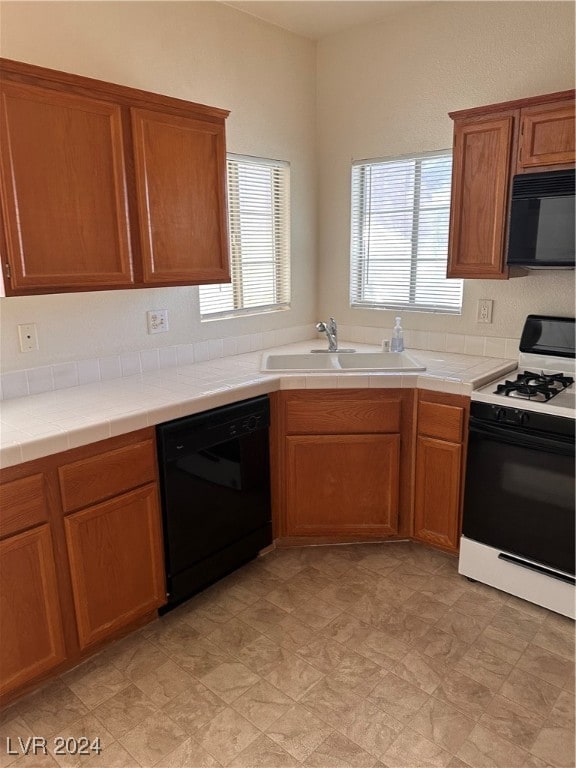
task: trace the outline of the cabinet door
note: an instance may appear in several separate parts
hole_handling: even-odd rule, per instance
[[[514,117],[510,115],[494,119],[457,120],[455,124],[448,268],[448,277],[471,278],[507,278],[504,266],[504,250],[510,174],[511,150]]]
[[[400,438],[398,434],[381,435],[351,435],[291,436],[286,438],[287,484],[286,516],[288,536],[307,535],[389,535],[397,533]]]
[[[521,142],[519,160],[519,166],[528,170],[535,166],[545,166],[574,163],[576,159],[575,144],[575,117],[574,102],[564,102],[523,109],[521,113]]]
[[[144,263],[143,278],[146,284],[177,283],[209,283],[229,281],[227,221],[225,179],[226,175],[224,125],[216,123],[140,109],[131,109],[141,236]]]
[[[415,513],[414,534],[416,539],[454,550],[458,549],[458,532],[459,524],[462,445],[431,438],[419,436],[417,440],[416,465]]]
[[[45,292],[83,288],[128,286],[133,282],[121,118],[120,108],[112,104],[83,96],[6,82],[1,86],[0,143],[0,170],[11,288],[12,292]]]
[[[64,660],[65,652],[52,544],[49,526],[46,524],[6,539],[0,543],[0,695],[16,688],[48,671]]]
[[[165,593],[160,522],[156,485],[152,484],[130,492],[103,503],[65,517],[65,526],[80,647],[84,648],[150,612],[165,602]]]

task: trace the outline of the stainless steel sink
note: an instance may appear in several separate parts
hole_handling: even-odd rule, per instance
[[[426,367],[407,352],[336,352],[327,354],[307,353],[264,353],[262,360],[262,371],[292,371],[343,372],[363,371],[386,372],[412,372],[425,371]]]

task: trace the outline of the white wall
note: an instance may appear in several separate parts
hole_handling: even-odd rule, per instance
[[[393,313],[349,309],[348,300],[350,160],[430,150],[451,146],[452,131],[448,111],[574,87],[574,5],[569,2],[442,2],[408,7],[386,23],[359,27],[314,43],[218,3],[199,2],[0,2],[0,54],[7,57],[167,94],[232,110],[227,126],[229,151],[290,160],[292,167],[292,216],[293,298],[291,311],[200,324],[196,288],[149,289],[1,299],[0,353],[5,371],[148,348],[301,325],[333,313],[342,324],[391,328]],[[573,273],[549,272],[509,281],[466,281],[463,316],[457,317],[403,312],[405,328],[508,337],[518,336],[527,312],[573,314]],[[16,324],[36,322],[41,349],[24,355],[17,350]],[[168,308],[171,328],[168,334],[146,335],[145,310]],[[476,299],[494,299],[494,325],[475,324]],[[320,231],[320,251],[317,259],[316,223]],[[316,162],[319,166],[319,195],[316,186]]]
[[[574,4],[566,2],[441,2],[402,11],[389,22],[355,28],[322,40],[318,45],[319,219],[320,251],[319,316],[332,314],[347,325],[374,326],[391,329],[396,312],[350,309],[348,301],[350,166],[352,160],[393,156],[449,148],[452,142],[452,122],[446,113],[456,110],[562,90],[574,87]],[[458,317],[426,313],[402,312],[404,328],[475,335],[518,337],[528,312],[574,315],[574,272],[545,272],[507,281],[465,280],[463,315]],[[494,299],[493,325],[476,324],[476,305],[479,298]]]
[[[4,2],[0,4],[0,54],[5,57],[132,86],[231,110],[227,123],[228,151],[291,161],[292,211],[292,310],[233,320],[199,323],[198,288],[149,289],[9,298],[0,301],[2,323],[1,344],[2,366],[5,371],[148,348],[306,324],[315,318],[316,280],[315,51],[314,43],[218,3],[202,2]],[[41,350],[24,354],[17,349],[16,324],[36,322]],[[168,308],[170,332],[160,335],[147,335],[145,310]]]

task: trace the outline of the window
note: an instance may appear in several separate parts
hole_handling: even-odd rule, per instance
[[[446,278],[452,154],[445,151],[430,154],[384,161],[364,161],[354,164],[352,170],[351,283],[351,306],[461,313],[463,281]]]
[[[200,286],[200,312],[203,319],[240,315],[288,307],[290,300],[290,266],[289,163],[232,155],[227,156],[229,232],[232,280],[230,284]]]

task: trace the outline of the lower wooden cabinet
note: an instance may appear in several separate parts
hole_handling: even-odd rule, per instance
[[[282,539],[305,537],[329,541],[410,536],[413,485],[411,481],[412,421],[414,390],[358,390],[297,390],[278,393],[272,397],[272,423],[271,454],[275,537]]]
[[[131,623],[139,616],[154,610],[165,602],[165,594],[160,523],[156,484],[150,484],[103,503],[70,515],[64,519],[80,647],[82,649],[109,635],[112,631]]]
[[[73,665],[107,641],[152,618],[157,608],[165,602],[162,535],[153,429],[147,429],[1,470],[0,475],[2,506],[0,510],[0,703],[4,704],[43,678]]]
[[[290,436],[286,438],[286,491],[287,527],[290,535],[332,535],[337,531],[343,534],[390,535],[397,533],[400,454],[400,438],[399,434],[383,435],[348,435]]]
[[[414,526],[417,539],[455,550],[458,545],[458,531],[460,500],[460,474],[462,454],[462,445],[426,437],[419,436],[417,440],[416,463],[415,516]]]
[[[11,536],[0,543],[0,695],[19,687],[54,668],[63,661],[66,655],[51,533],[48,523],[30,530]]]
[[[415,473],[414,537],[419,540],[454,552],[458,550],[460,533],[465,447],[469,402],[467,398],[441,393],[421,391],[418,397],[418,408]]]

